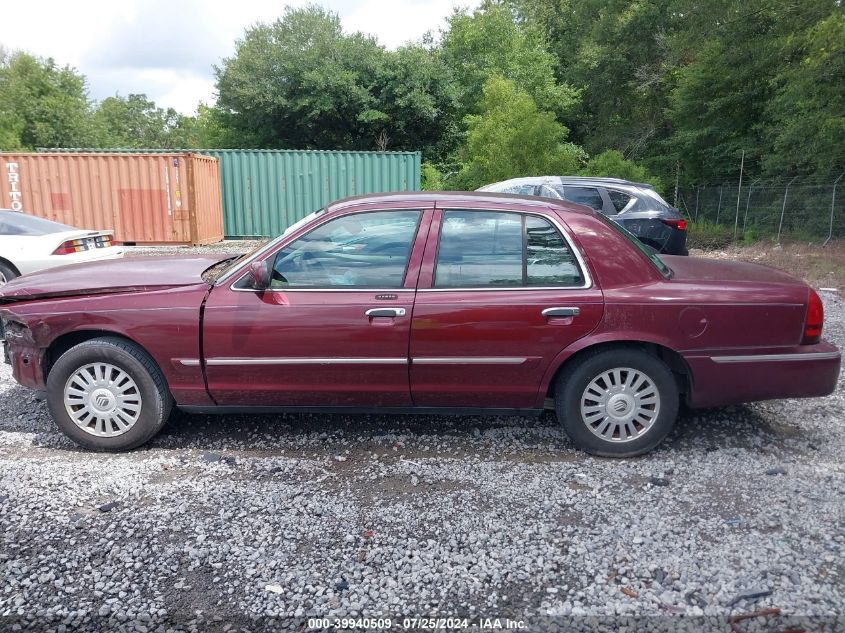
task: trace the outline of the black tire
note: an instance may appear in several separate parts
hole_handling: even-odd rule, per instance
[[[0,287],[9,281],[19,276],[20,276],[18,272],[4,262],[0,261]]]
[[[130,450],[147,442],[161,430],[168,418],[174,403],[162,373],[152,358],[139,346],[118,337],[101,337],[86,341],[71,348],[58,359],[50,370],[47,380],[47,403],[52,416],[61,431],[77,443],[91,450],[116,452]],[[64,403],[65,387],[70,377],[82,368],[93,363],[107,363],[124,372],[134,381],[141,399],[140,412],[133,424],[122,434],[105,437],[94,435],[78,426],[71,417]]]
[[[555,406],[558,418],[567,434],[578,448],[595,455],[611,457],[628,457],[644,454],[658,445],[672,429],[678,414],[679,396],[677,384],[669,368],[658,358],[638,349],[621,347],[602,350],[579,358],[561,372],[555,385]],[[659,396],[657,414],[646,431],[625,441],[619,441],[619,433],[612,432],[616,439],[605,439],[593,432],[582,414],[582,397],[586,397],[585,391],[592,381],[608,370],[629,368],[640,372],[650,380]],[[593,422],[600,429],[604,422]],[[631,429],[640,431],[644,426],[638,429],[632,424]],[[622,372],[623,383],[628,374]]]

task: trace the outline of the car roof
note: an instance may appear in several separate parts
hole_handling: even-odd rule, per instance
[[[555,207],[564,212],[592,215],[594,211],[587,207],[562,200],[497,192],[437,191],[439,192],[401,192],[369,194],[349,197],[333,202],[326,206],[327,212],[335,212],[361,206],[395,205],[400,203],[406,208],[417,204],[427,207],[435,206],[441,208],[469,206],[483,208],[484,204],[499,205],[506,202],[523,209]]]
[[[654,189],[653,185],[646,183],[640,183],[617,178],[605,177],[569,176],[535,176],[515,178],[490,184],[479,189],[480,192],[490,187],[517,186],[522,185],[559,184],[572,184],[602,186],[610,185],[639,188]]]

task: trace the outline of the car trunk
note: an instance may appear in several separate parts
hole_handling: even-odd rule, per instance
[[[673,272],[672,279],[677,281],[712,282],[768,283],[791,286],[797,286],[805,290],[807,286],[803,281],[792,276],[785,272],[758,264],[703,258],[661,255],[661,259]]]
[[[703,258],[660,255],[661,258],[672,271],[672,276],[667,285],[673,293],[694,299],[697,310],[688,312],[681,320],[681,329],[695,332],[697,322],[706,318],[708,326],[702,335],[694,337],[695,346],[777,347],[798,345],[802,341],[810,291],[806,283],[780,270],[756,264]]]

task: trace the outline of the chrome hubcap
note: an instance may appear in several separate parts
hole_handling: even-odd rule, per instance
[[[68,378],[64,390],[64,402],[67,412],[73,421],[85,432],[100,437],[113,437],[125,433],[136,423],[141,411],[142,400],[137,384],[125,371],[108,363],[93,363],[80,368]]]
[[[649,431],[658,417],[660,410],[660,397],[656,386],[650,377],[638,370],[630,368],[616,368],[602,373],[589,383],[582,394],[580,407],[582,419],[592,433],[604,440],[621,443],[628,442],[637,439]]]
[[[5,275],[1,270],[0,272],[0,286],[2,286],[6,284],[8,280],[7,279]]]

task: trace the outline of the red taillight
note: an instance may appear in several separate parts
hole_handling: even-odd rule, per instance
[[[681,218],[675,219],[674,218],[668,219],[660,218],[661,222],[675,229],[682,231],[687,231],[687,221]]]
[[[57,248],[54,250],[53,255],[60,255],[71,254],[83,249],[80,245],[81,240],[71,240],[63,243]]]
[[[821,300],[814,290],[810,288],[809,293],[809,299],[805,321],[804,332],[802,344],[814,344],[820,342],[822,333],[824,316],[824,308]]]
[[[114,242],[112,234],[107,233],[93,237],[70,240],[64,242],[54,250],[53,255],[63,255],[109,247],[119,244]]]

